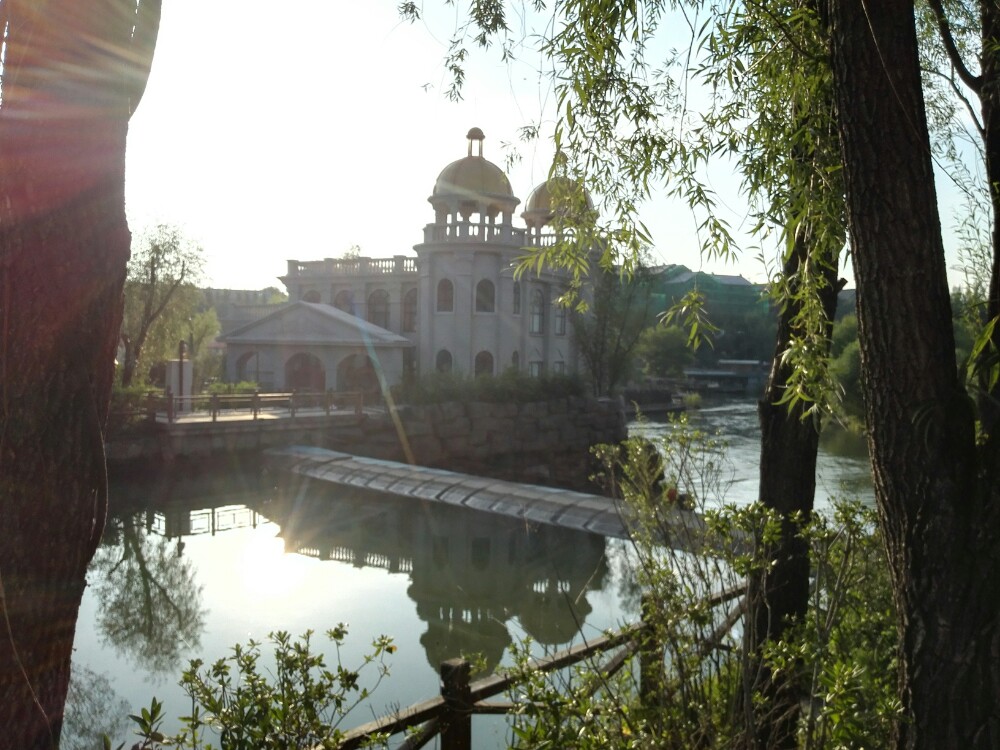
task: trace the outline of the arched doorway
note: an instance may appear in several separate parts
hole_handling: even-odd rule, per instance
[[[242,354],[236,361],[236,380],[239,382],[259,382],[259,361],[258,352],[254,351],[250,351]]]
[[[475,377],[486,376],[492,376],[494,373],[494,359],[492,354],[487,351],[481,351],[476,356],[474,362]]]
[[[367,355],[359,354],[353,354],[342,360],[337,367],[337,391],[360,391],[369,396],[379,393],[380,388],[375,364]]]
[[[295,390],[311,392],[324,392],[326,388],[326,377],[322,364],[318,358],[313,355],[304,352],[300,352],[291,357],[285,365],[285,389],[290,390]]]
[[[451,353],[446,348],[438,351],[435,362],[437,372],[451,372],[453,360]]]

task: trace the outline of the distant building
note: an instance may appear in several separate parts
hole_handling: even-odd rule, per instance
[[[250,380],[257,362],[268,361],[269,386],[283,390],[294,380],[289,362],[307,363],[312,387],[345,388],[343,362],[349,357],[366,357],[389,384],[400,381],[405,371],[449,371],[475,375],[496,375],[510,367],[531,374],[575,372],[579,366],[567,309],[554,303],[568,288],[569,274],[551,270],[514,278],[514,265],[527,249],[556,243],[557,194],[575,193],[591,212],[594,205],[584,190],[567,179],[555,177],[533,190],[521,214],[525,228],[514,226],[514,213],[519,203],[503,170],[483,157],[483,132],[476,127],[468,132],[468,155],[447,165],[438,176],[429,199],[435,219],[424,227],[422,241],[414,246],[416,258],[398,255],[386,258],[329,258],[311,261],[289,260],[282,281],[292,302],[311,306],[279,320],[272,316],[246,324],[222,337],[229,348],[227,378]],[[353,328],[379,344],[364,351],[337,345],[337,337],[344,335],[350,315],[366,324]],[[317,313],[326,307],[328,314],[320,318]]]
[[[766,286],[752,283],[740,275],[713,274],[700,271],[692,271],[685,266],[672,264],[652,268],[651,273],[658,291],[664,295],[665,308],[674,304],[690,291],[697,289],[704,297],[706,310],[721,319],[756,313],[766,313],[770,306]]]

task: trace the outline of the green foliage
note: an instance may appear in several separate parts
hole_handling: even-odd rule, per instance
[[[221,659],[206,667],[200,660],[193,661],[181,678],[181,685],[192,702],[191,714],[179,718],[183,727],[177,735],[167,737],[160,730],[165,719],[162,704],[153,698],[150,707],[131,717],[142,740],[140,748],[176,747],[207,750],[216,746],[222,750],[286,750],[290,748],[336,748],[344,735],[339,726],[350,711],[367,699],[389,671],[385,658],[396,649],[389,638],[382,636],[374,640],[370,651],[357,669],[346,669],[339,661],[340,648],[347,634],[345,626],[339,625],[326,634],[336,648],[337,665],[328,667],[323,656],[315,653],[311,646],[311,630],[296,640],[284,632],[271,633],[269,640],[274,647],[274,670],[269,678],[261,661],[260,644],[254,641],[234,647],[232,656]],[[363,686],[363,672],[374,670],[374,686]]]
[[[832,330],[830,355],[832,359],[836,359],[852,342],[856,342],[858,337],[858,323],[856,315],[852,314],[847,314],[840,318],[834,325]]]
[[[500,376],[471,378],[453,373],[433,372],[393,388],[392,395],[396,403],[418,405],[455,401],[462,402],[490,402],[495,403],[510,402],[521,403],[573,396],[582,396],[585,392],[584,385],[578,377],[570,375],[548,375],[540,377],[531,377],[509,369]]]
[[[204,263],[203,249],[184,235],[178,227],[162,224],[135,235],[124,291],[124,312],[121,334],[124,350],[124,359],[120,373],[122,385],[130,386],[134,379],[144,382],[151,365],[178,356],[179,342],[193,336],[192,322],[203,305],[203,296],[195,285],[200,279]]]
[[[745,705],[740,701],[753,683],[743,672],[739,623],[742,607],[736,600],[711,604],[706,595],[729,588],[745,596],[745,578],[752,573],[766,575],[773,562],[763,554],[783,532],[778,515],[758,505],[706,508],[705,499],[723,497],[728,477],[725,445],[713,436],[690,428],[684,420],[678,420],[652,460],[648,441],[632,439],[620,447],[604,446],[599,450],[630,526],[637,563],[631,572],[642,591],[648,641],[662,651],[654,660],[640,650],[623,670],[612,676],[590,664],[549,678],[527,672],[527,652],[515,647],[515,671],[526,681],[511,696],[517,705],[512,746],[519,748],[736,748],[745,746],[739,730]],[[830,512],[794,522],[810,547],[813,570],[809,612],[804,622],[779,641],[770,642],[763,657],[768,668],[790,673],[804,707],[799,726],[799,745],[808,748],[886,747],[901,707],[896,697],[896,634],[888,569],[872,509],[837,501]],[[678,489],[704,513],[701,520],[677,507]],[[751,696],[752,711],[768,709]]]
[[[639,266],[632,275],[596,269],[597,276],[592,282],[592,297],[586,314],[574,313],[575,344],[579,352],[594,395],[600,396],[609,395],[619,386],[627,382],[633,373],[636,348],[643,332],[653,319],[651,278],[643,266]]]
[[[236,383],[229,383],[215,382],[208,385],[206,392],[210,395],[254,394],[259,388],[259,384],[252,381],[240,381]]]
[[[678,326],[655,326],[643,331],[635,351],[642,364],[644,375],[656,377],[681,376],[684,368],[694,361],[694,353],[688,346],[686,333]]]
[[[831,374],[838,384],[841,390],[841,398],[838,411],[841,415],[857,419],[863,419],[864,413],[864,407],[861,390],[860,343],[855,339],[845,347],[831,364]]]

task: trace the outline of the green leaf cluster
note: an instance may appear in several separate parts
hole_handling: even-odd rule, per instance
[[[162,703],[153,698],[150,707],[131,717],[142,740],[140,748],[172,747],[205,750],[216,747],[222,750],[285,750],[289,748],[336,748],[344,735],[339,726],[350,711],[368,699],[389,670],[386,658],[397,649],[387,636],[376,637],[358,669],[347,669],[340,661],[340,648],[348,633],[343,623],[326,633],[335,648],[338,663],[328,668],[325,658],[312,649],[310,631],[294,639],[286,632],[274,632],[267,637],[273,648],[274,667],[270,674],[261,662],[261,644],[254,641],[234,647],[232,655],[206,666],[201,660],[193,660],[179,682],[193,705],[189,715],[180,717],[183,728],[176,735],[168,736],[160,731],[165,718]],[[374,686],[366,687],[361,674],[367,669],[374,670]]]

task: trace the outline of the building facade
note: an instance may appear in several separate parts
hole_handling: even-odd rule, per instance
[[[549,270],[515,277],[515,264],[529,249],[557,242],[552,180],[537,187],[529,197],[520,216],[525,226],[514,226],[515,214],[519,203],[503,170],[483,157],[484,133],[475,127],[468,132],[468,155],[447,165],[438,176],[429,199],[434,220],[424,227],[422,241],[414,246],[416,257],[358,258],[289,261],[282,279],[291,300],[329,305],[352,314],[374,326],[404,338],[412,345],[403,352],[404,369],[417,372],[448,371],[474,375],[496,375],[510,368],[530,374],[576,372],[578,365],[570,315],[557,301],[568,289],[568,274]],[[594,205],[580,188],[589,211]]]

